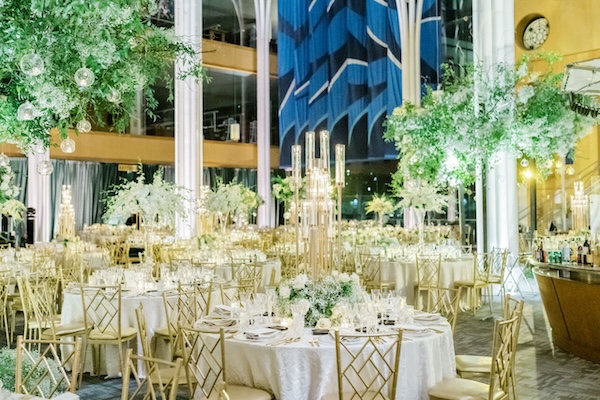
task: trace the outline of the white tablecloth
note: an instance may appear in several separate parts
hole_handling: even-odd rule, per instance
[[[229,384],[241,384],[267,390],[275,395],[277,400],[314,400],[337,390],[337,381],[335,343],[332,335],[313,336],[308,328],[302,340],[296,343],[278,346],[268,346],[264,343],[235,339],[226,340],[227,379]],[[436,325],[435,329],[443,331],[443,333],[433,333],[427,336],[413,337],[407,334],[402,344],[396,399],[416,400],[421,399],[428,399],[427,390],[442,380],[455,376],[454,348],[451,330],[445,321],[443,325]],[[320,347],[312,347],[307,339],[315,337],[320,339]],[[201,389],[194,394],[196,399],[202,398]]]
[[[381,260],[381,267],[382,277],[384,281],[392,281],[396,284],[395,289],[399,291],[400,295],[405,296],[408,304],[414,304],[414,288],[417,283],[417,269],[415,260],[397,261],[387,261]],[[453,282],[459,280],[467,280],[472,279],[473,273],[473,258],[472,256],[457,259],[447,260],[442,259],[440,274],[440,282],[443,288],[454,288]]]

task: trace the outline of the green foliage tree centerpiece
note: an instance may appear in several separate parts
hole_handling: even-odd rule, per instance
[[[62,137],[67,138],[67,128],[75,128],[82,133],[91,130],[91,121],[101,125],[107,121],[119,132],[123,132],[127,126],[139,92],[145,93],[148,114],[154,118],[152,111],[157,105],[151,86],[160,78],[171,88],[168,66],[177,59],[186,67],[180,78],[191,76],[202,78],[204,72],[198,61],[197,50],[176,37],[172,30],[151,25],[151,16],[158,11],[156,1],[150,0],[1,0],[0,5],[0,59],[0,141],[16,144],[25,151],[37,146],[47,147],[50,143],[49,128],[59,128]]]

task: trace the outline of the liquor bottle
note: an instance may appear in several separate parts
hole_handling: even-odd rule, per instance
[[[567,241],[565,241],[563,242],[562,253],[562,261],[565,262],[570,262],[571,260],[571,249]]]
[[[577,264],[582,264],[583,260],[583,246],[581,245],[580,244],[577,248]]]
[[[587,236],[586,237],[584,243],[582,247],[582,264],[586,265],[589,263],[588,256],[590,253],[590,244],[589,244]]]

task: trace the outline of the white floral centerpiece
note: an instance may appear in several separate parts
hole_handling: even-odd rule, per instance
[[[423,213],[429,211],[441,212],[443,207],[447,205],[447,196],[441,194],[436,186],[423,182],[410,181],[405,183],[402,187],[396,188],[395,193],[397,197],[401,198],[399,206],[406,208],[413,208],[422,211]]]
[[[232,182],[225,184],[220,180],[218,180],[216,189],[207,193],[204,201],[204,205],[207,210],[217,215],[223,225],[227,224],[228,217],[238,214],[246,214],[256,209],[263,201],[255,192],[241,184]]]
[[[107,206],[103,218],[107,223],[118,224],[125,223],[132,214],[140,214],[146,224],[153,224],[158,217],[165,225],[172,227],[175,223],[175,216],[178,215],[186,219],[188,215],[187,210],[189,206],[188,194],[186,189],[163,180],[161,168],[155,173],[151,184],[145,183],[145,178],[140,166],[140,172],[136,180],[113,187],[105,201]]]
[[[14,178],[14,173],[10,166],[0,166],[0,215],[3,215],[18,221],[22,220],[26,208],[24,204],[13,198],[18,195],[20,191],[19,187],[13,184]]]
[[[281,284],[277,291],[278,294],[276,306],[280,315],[290,316],[292,305],[305,302],[308,310],[305,316],[305,322],[307,326],[316,326],[320,320],[320,328],[327,324],[326,320],[332,317],[335,306],[343,302],[350,304],[359,303],[363,298],[363,290],[360,285],[360,281],[358,275],[354,274],[339,273],[335,270],[332,275],[321,278],[317,281],[313,281],[308,278],[306,274],[301,274],[292,279]]]
[[[388,198],[383,193],[380,197],[378,194],[374,194],[371,201],[367,202],[366,207],[366,211],[369,213],[374,213],[378,214],[379,221],[381,226],[383,226],[383,215],[392,212],[398,207],[393,204],[392,200]]]

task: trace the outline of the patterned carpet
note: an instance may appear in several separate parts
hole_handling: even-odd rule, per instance
[[[517,358],[517,381],[519,398],[523,400],[538,399],[563,400],[561,399],[585,400],[600,399],[600,365],[580,359],[552,345],[549,334],[549,329],[539,294],[524,292],[525,304],[524,318],[521,328]],[[489,355],[491,351],[491,343],[493,327],[493,318],[490,318],[489,309],[485,306],[474,316],[469,312],[460,313],[455,332],[455,346],[457,354],[468,354]],[[82,386],[78,392],[82,400],[113,400],[121,398],[121,379],[105,379],[101,377],[91,377],[85,373]],[[497,298],[494,307],[494,316],[500,316],[500,308]],[[187,393],[184,388],[179,394],[178,399],[187,399]],[[520,298],[520,294],[514,296]]]

